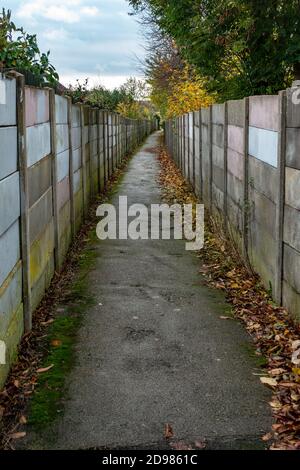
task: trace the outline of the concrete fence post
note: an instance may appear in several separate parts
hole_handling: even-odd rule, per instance
[[[183,127],[183,116],[181,116],[180,119],[180,166],[181,172],[183,169],[183,152],[184,144]]]
[[[121,129],[121,117],[122,116],[118,115],[118,165],[120,165],[122,160],[122,146]]]
[[[224,214],[224,224],[225,232],[227,232],[228,228],[228,173],[228,103],[227,101],[224,105],[224,128],[223,132],[224,140],[224,202],[223,206]]]
[[[103,155],[103,183],[104,187],[102,188],[103,190],[106,186],[107,178],[107,171],[106,152],[106,119],[105,115],[106,115],[105,111],[101,111],[102,127],[102,135],[103,145],[102,149]]]
[[[195,162],[196,157],[195,140],[195,113],[194,111],[191,115],[192,119],[192,179],[191,183],[195,191]]]
[[[250,217],[249,198],[249,141],[249,98],[244,98],[244,132],[243,139],[244,137],[243,147],[244,161],[243,176],[244,190],[243,213],[242,229],[243,253],[244,259],[248,259],[248,248],[249,240],[248,242],[249,222]]]
[[[61,266],[60,264],[59,247],[59,213],[57,191],[57,149],[56,126],[56,121],[55,98],[55,93],[54,89],[49,88],[49,94],[50,128],[51,150],[51,164],[52,176],[51,180],[52,184],[52,196],[53,210],[54,232],[54,254],[55,266],[56,270],[60,270]]]
[[[69,173],[70,195],[70,210],[71,230],[72,238],[74,238],[76,230],[75,229],[75,214],[74,191],[74,176],[73,153],[73,146],[72,123],[72,101],[71,97],[67,97],[68,101],[68,118],[67,116],[68,124],[69,148]]]
[[[176,132],[176,162],[178,169],[179,167],[179,141],[180,143],[179,136],[179,119],[177,116],[175,120],[176,124],[176,128],[175,126]]]
[[[186,166],[186,116],[184,113],[183,118],[183,159],[182,163],[183,167],[182,168],[182,172],[185,178],[186,174],[185,175]]]
[[[179,166],[178,157],[178,145],[179,141],[178,130],[178,119],[176,116],[175,121],[175,153],[175,157],[176,165]]]
[[[283,257],[284,215],[285,193],[285,185],[286,147],[286,119],[287,97],[285,90],[279,93],[279,107],[278,144],[278,155],[277,188],[278,188],[276,206],[276,240],[277,252],[276,257],[275,290],[274,295],[277,303],[282,304],[283,278]]]
[[[202,142],[202,111],[200,108],[199,115],[199,177],[200,183],[199,181],[200,186],[200,190],[199,194],[201,202],[203,202],[203,166],[202,168],[203,161]]]
[[[87,178],[86,157],[85,135],[85,110],[86,106],[84,105],[80,105],[80,112],[81,134],[81,156],[82,172],[82,176],[83,198],[83,214],[85,218],[87,211]]]
[[[190,174],[191,174],[190,167],[191,152],[190,149],[190,138],[191,140],[190,133],[190,126],[192,126],[191,114],[189,113],[187,113],[187,173],[186,177],[189,183],[190,181],[191,183]]]
[[[93,169],[94,171],[93,165],[92,144],[92,128],[94,124],[93,123],[93,108],[89,106],[88,111],[88,139],[89,159],[89,166],[88,177],[90,181],[90,196],[92,200],[94,196],[94,180]]]
[[[29,332],[32,328],[32,306],[31,297],[30,274],[30,252],[29,229],[29,219],[28,180],[27,159],[26,136],[26,122],[25,117],[26,113],[25,108],[25,77],[19,74],[15,74],[16,78],[17,92],[17,129],[18,161],[18,166],[20,174],[20,195],[21,215],[20,219],[21,231],[21,248],[22,270],[22,291],[24,314],[24,328],[25,332]]]
[[[116,166],[115,143],[115,131],[116,121],[116,117],[115,113],[112,114],[111,127],[111,140],[112,152],[111,156],[112,160],[112,167],[111,174],[113,174]]]
[[[209,150],[208,154],[209,158],[209,173],[208,178],[209,180],[208,185],[209,183],[208,200],[210,214],[212,212],[213,190],[212,186],[213,182],[213,164],[212,160],[213,146],[213,134],[212,113],[212,106],[209,106],[209,117],[208,128]]]
[[[97,135],[97,154],[98,174],[98,185],[97,187],[98,195],[101,191],[101,155],[100,136],[100,111],[98,108],[96,111],[96,115]]]

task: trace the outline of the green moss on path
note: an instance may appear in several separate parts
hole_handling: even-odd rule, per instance
[[[96,252],[91,245],[93,238],[94,229],[90,234],[88,245],[80,257],[79,266],[79,272],[67,296],[67,303],[64,307],[59,309],[59,314],[50,327],[45,344],[47,352],[40,369],[51,367],[49,370],[39,373],[38,378],[38,385],[30,402],[28,424],[38,429],[43,429],[55,420],[59,414],[63,412],[64,399],[66,391],[65,381],[74,363],[75,357],[75,347],[77,334],[83,318],[83,314],[87,307],[94,304],[94,300],[88,293],[88,288],[87,275],[93,264],[96,256]]]
[[[57,308],[58,314],[48,331],[47,337],[44,341],[45,357],[39,369],[50,369],[38,374],[38,384],[30,401],[28,413],[28,423],[34,431],[42,431],[55,421],[64,411],[64,402],[67,393],[66,380],[74,364],[75,358],[75,348],[77,335],[87,308],[95,304],[94,298],[89,294],[88,275],[100,253],[95,247],[99,242],[94,225],[87,237],[87,244],[83,252],[79,254],[78,271],[68,292],[64,294],[64,303]],[[108,183],[105,194],[99,195],[98,202],[110,201],[117,192],[122,181],[131,156],[128,156]]]

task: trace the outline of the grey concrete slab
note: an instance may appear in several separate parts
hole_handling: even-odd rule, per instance
[[[186,252],[184,241],[122,241],[97,242],[94,247],[98,254],[96,265],[89,275],[89,290],[97,301],[95,307],[88,307],[76,346],[77,360],[68,382],[64,414],[50,432],[34,441],[34,448],[70,449],[107,448],[134,448],[155,449],[168,448],[164,438],[164,427],[167,422],[172,425],[176,439],[208,439],[208,448],[256,448],[261,446],[260,436],[269,429],[271,422],[268,402],[270,395],[253,373],[257,365],[249,352],[249,338],[240,324],[235,321],[225,321],[220,318],[228,309],[222,294],[205,286],[199,272],[200,265],[196,254]],[[129,204],[142,203],[148,205],[161,201],[161,193],[157,181],[159,166],[154,148],[158,143],[158,134],[153,134],[134,157],[114,199],[117,204],[119,195],[128,195]]]
[[[236,126],[239,126],[244,127],[245,119],[245,104],[244,100],[231,100],[233,101],[228,101],[228,124]]]

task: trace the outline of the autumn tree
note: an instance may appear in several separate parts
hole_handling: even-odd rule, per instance
[[[220,99],[237,98],[253,94],[274,93],[290,84],[293,76],[298,78],[300,70],[300,21],[299,17],[300,0],[225,0],[221,2],[216,0],[150,0],[129,0],[129,2],[142,17],[155,22],[159,28],[174,39],[182,55],[203,76],[207,78],[210,90],[217,91]]]
[[[151,101],[160,112],[160,114],[163,119],[176,116],[191,111],[197,110],[210,104],[215,100],[215,95],[208,93],[206,80],[197,73],[195,69],[184,60],[174,40],[168,35],[163,32],[157,25],[150,11],[146,10],[141,22],[148,24],[144,34],[145,41],[146,57],[142,64],[147,83],[151,86]]]

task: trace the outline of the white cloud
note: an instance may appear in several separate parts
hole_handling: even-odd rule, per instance
[[[63,6],[61,1],[55,0],[29,0],[24,3],[17,11],[16,15],[20,18],[33,19],[37,17],[42,17],[54,21],[72,24],[80,21],[81,15],[88,16],[95,16],[99,14],[99,10],[97,7],[88,5],[82,6],[82,0],[64,0]]]
[[[26,31],[37,34],[38,42],[41,51],[51,50],[50,59],[65,84],[75,81],[78,76],[82,80],[89,75],[93,84],[101,81],[106,87],[113,88],[122,84],[129,75],[139,75],[136,62],[135,55],[143,57],[144,53],[138,33],[139,28],[135,19],[128,15],[129,8],[127,0],[3,0],[2,5],[6,8],[11,8],[17,25],[23,26]]]
[[[60,22],[71,23],[75,23],[79,21],[80,19],[80,15],[79,13],[74,11],[73,12],[71,8],[67,8],[64,6],[51,6],[47,8],[40,14],[45,17],[52,20]]]
[[[68,38],[68,34],[67,31],[62,28],[58,29],[52,29],[46,30],[43,34],[44,38],[45,38],[50,41],[60,41],[65,40]]]
[[[88,76],[89,80],[89,88],[92,88],[93,86],[102,85],[109,89],[113,89],[123,84],[131,76],[127,75],[100,75],[93,74]],[[67,86],[76,84],[76,80],[78,79],[82,82],[87,78],[86,74],[75,72],[71,72],[60,76],[60,81],[63,85]],[[139,75],[137,78],[141,78]]]
[[[99,9],[97,7],[91,6],[81,7],[80,11],[83,15],[90,16],[95,16],[99,14]]]

